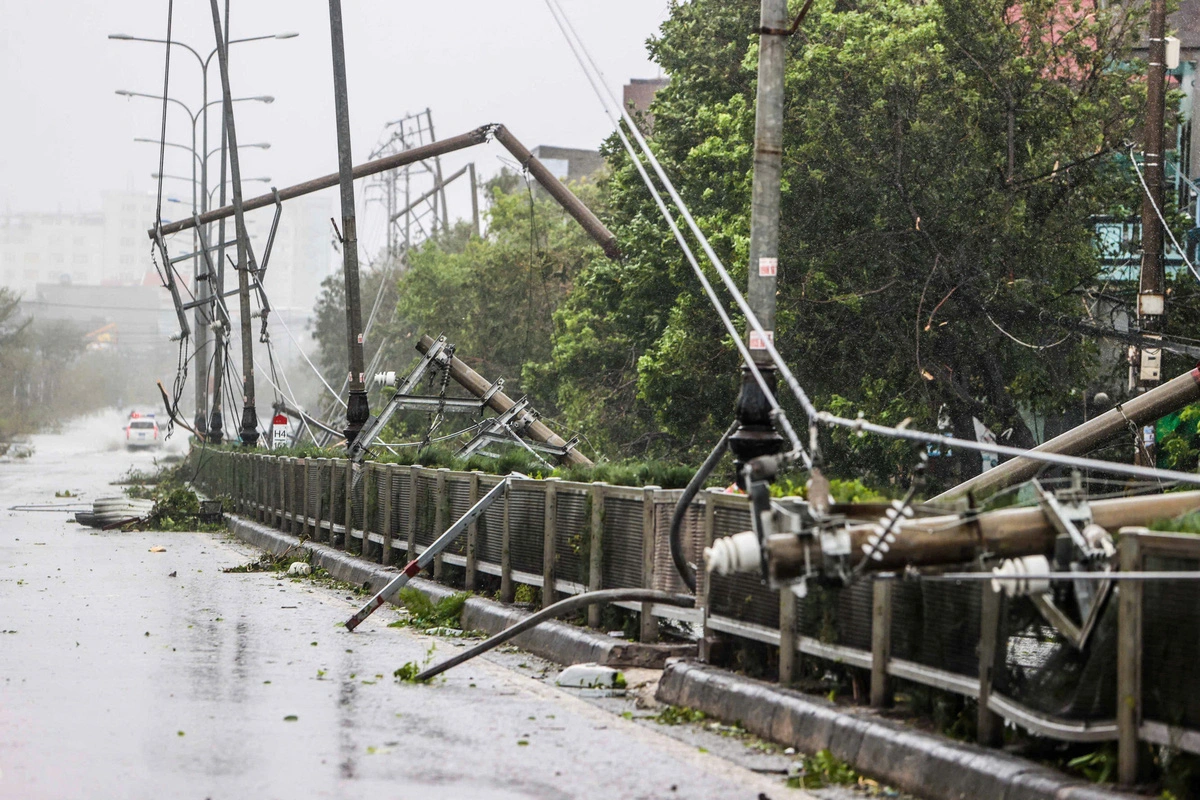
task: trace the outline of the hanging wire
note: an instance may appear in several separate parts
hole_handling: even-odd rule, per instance
[[[1148,186],[1139,167],[1131,144],[1129,151],[1130,159],[1146,197],[1149,201],[1168,236],[1176,248],[1185,264],[1196,279],[1200,282],[1200,273],[1188,259],[1184,250],[1177,240],[1165,219]]]

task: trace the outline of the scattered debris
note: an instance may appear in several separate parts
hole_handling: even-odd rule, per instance
[[[307,563],[303,561],[295,561],[288,567],[287,574],[290,576],[308,576],[312,574],[312,567]]]
[[[571,665],[561,672],[556,680],[557,685],[568,688],[623,690],[627,687],[624,675],[614,668],[593,663]]]
[[[157,546],[150,547],[149,552],[156,553],[166,552],[166,548],[162,546]]]

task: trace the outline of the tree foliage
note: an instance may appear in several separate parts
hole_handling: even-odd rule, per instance
[[[905,416],[930,427],[944,407],[956,435],[973,438],[972,415],[997,430],[1012,429],[1013,444],[1033,444],[1021,409],[1051,412],[1062,408],[1096,368],[1094,348],[1054,326],[1056,318],[1080,314],[1080,294],[1098,275],[1090,217],[1129,200],[1131,188],[1110,157],[1133,133],[1145,96],[1128,53],[1142,22],[1135,12],[1042,0],[816,0],[800,34],[789,41],[784,138],[784,186],[776,343],[820,405],[899,423]],[[611,224],[628,258],[620,265],[593,259],[557,316],[552,356],[536,370],[571,416],[620,445],[651,442],[678,453],[712,441],[731,415],[736,390],[737,356],[626,156],[609,141]],[[655,100],[653,145],[722,259],[744,284],[752,179],[757,1],[695,0],[677,4],[649,49],[672,82]],[[890,477],[912,464],[909,447],[835,435],[827,453],[842,470]],[[977,472],[977,456],[962,465]]]

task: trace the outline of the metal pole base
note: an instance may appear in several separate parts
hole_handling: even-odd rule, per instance
[[[240,434],[240,438],[243,445],[248,448],[252,448],[256,446],[259,438],[259,434],[257,428],[257,418],[255,406],[251,405],[245,405],[243,411]]]
[[[367,394],[366,390],[352,390],[349,395],[347,413],[347,426],[344,431],[347,445],[353,443],[370,416]]]
[[[771,407],[757,382],[748,368],[742,366],[742,385],[735,412],[741,427],[729,438],[729,449],[734,454],[735,479],[741,489],[746,490],[742,483],[742,467],[751,460],[760,456],[777,454],[785,449],[785,441],[775,429],[771,414]],[[772,366],[759,365],[759,369],[767,385],[774,395],[777,385],[776,369]]]
[[[223,439],[223,419],[220,411],[214,410],[211,415],[208,427],[207,435],[206,439],[208,443],[218,445],[222,443]]]

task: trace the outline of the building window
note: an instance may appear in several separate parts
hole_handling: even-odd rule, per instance
[[[133,239],[128,237],[123,237],[120,241],[121,246],[126,247],[131,247],[135,244]]]
[[[130,265],[134,263],[134,259],[132,255],[127,254],[120,256],[120,263],[123,265]]]
[[[60,264],[65,263],[65,255],[60,252],[56,253],[51,253],[50,259],[52,263]]]
[[[84,265],[88,263],[88,255],[85,253],[76,253],[73,257],[73,263],[79,265]]]
[[[24,259],[26,263],[38,263],[39,259],[39,254],[35,252],[27,252]]]

